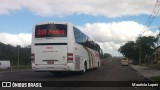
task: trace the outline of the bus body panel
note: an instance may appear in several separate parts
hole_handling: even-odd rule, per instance
[[[78,70],[83,70],[85,60],[86,61],[88,62],[87,57],[87,55],[86,57],[87,53],[85,49],[84,50],[83,46],[76,43],[73,45],[75,45],[74,50],[75,66],[75,69]],[[87,66],[88,66],[88,65],[87,64]],[[88,69],[89,69],[89,68],[88,67]]]

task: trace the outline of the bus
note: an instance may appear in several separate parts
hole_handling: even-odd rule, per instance
[[[46,23],[36,24],[33,29],[32,36],[31,54],[31,58],[32,70],[35,71],[46,71],[53,72],[72,71],[78,71],[84,73],[89,69],[97,68],[100,67],[100,46],[92,39],[82,32],[77,28],[70,23],[62,22],[48,22]]]

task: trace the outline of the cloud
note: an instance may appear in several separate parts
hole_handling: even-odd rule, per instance
[[[79,26],[80,29],[86,34],[98,42],[99,42],[99,43],[101,47],[104,51],[104,52],[111,53],[113,55],[121,55],[118,51],[119,47],[121,46],[128,41],[135,41],[139,34],[143,31],[144,31],[144,27],[143,25],[133,21],[123,21],[121,22],[104,23],[88,23],[83,26]],[[142,34],[146,36],[153,35],[151,36],[156,36],[158,32],[158,30],[154,32],[150,30],[148,29],[150,28],[146,28],[146,30],[144,34]]]
[[[23,33],[15,34],[4,33],[0,33],[0,38],[1,36],[0,41],[1,42],[6,44],[10,44],[14,46],[15,46],[19,45],[23,47],[30,45],[31,45],[31,34],[27,34]]]
[[[149,14],[150,14],[156,0],[145,0],[147,1],[141,0],[105,0],[101,1],[97,0],[11,0],[1,0],[0,7],[0,14],[7,14],[14,11],[20,10],[25,8],[31,11],[37,15],[42,16],[48,17],[51,16],[56,16],[60,17],[68,15],[77,14],[83,14],[95,16],[115,17],[119,17],[129,15]]]
[[[130,41],[136,40],[135,39],[142,30],[143,30],[144,26],[136,22],[132,21],[121,21],[123,22],[119,22],[105,23],[94,23],[92,24],[88,23],[83,26],[84,27],[79,27],[83,32],[87,34],[89,33],[89,36],[96,40],[96,41],[103,42],[125,42],[129,40]]]
[[[118,51],[119,47],[124,44],[120,43],[112,42],[104,42],[102,43],[98,43],[103,51],[105,53],[109,53],[114,56],[121,56],[121,55]]]

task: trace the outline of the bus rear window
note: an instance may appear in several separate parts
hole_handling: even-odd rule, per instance
[[[42,25],[36,25],[35,30],[35,38],[39,38],[54,37],[67,37],[67,25],[61,24],[44,24]]]

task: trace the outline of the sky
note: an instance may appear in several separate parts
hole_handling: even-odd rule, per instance
[[[104,52],[109,53],[114,56],[122,56],[117,50],[128,41],[135,41],[139,34],[144,31],[144,28],[149,17],[153,11],[153,9],[157,0],[0,0],[0,42],[7,44],[11,44],[11,45],[15,46],[19,45],[23,47],[27,46],[31,44],[31,37],[33,26],[38,23],[49,22],[69,22],[79,28],[83,32],[98,42]],[[143,35],[148,35],[157,36],[160,24],[160,13],[154,20],[150,27],[145,28],[146,32]]]

